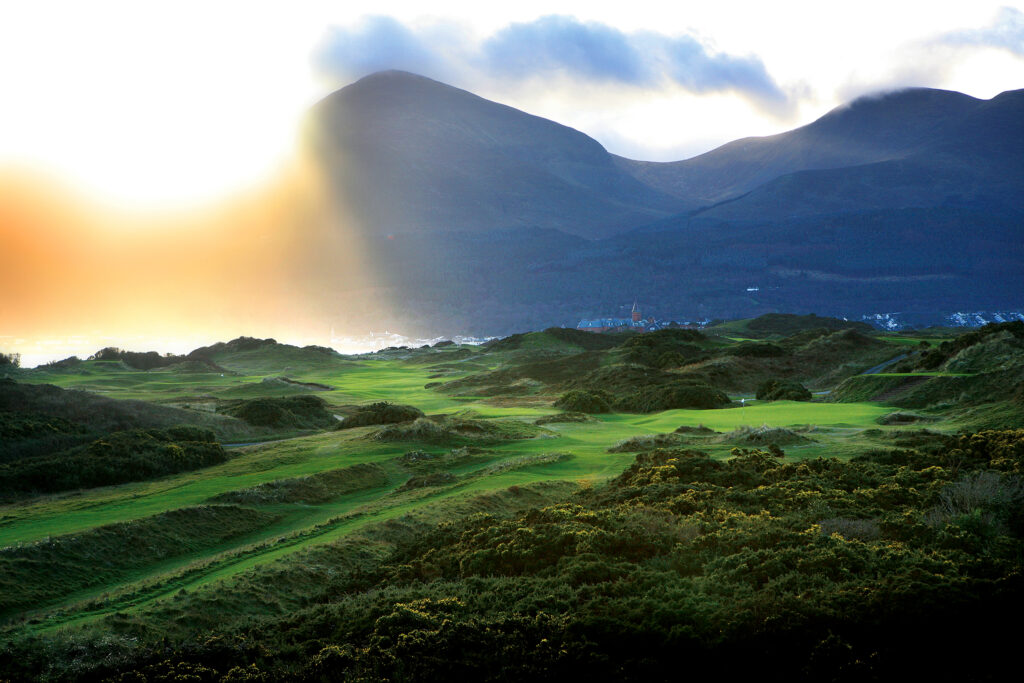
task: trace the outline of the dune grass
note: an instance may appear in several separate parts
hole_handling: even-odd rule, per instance
[[[203,470],[117,486],[43,497],[0,508],[0,547],[64,539],[122,525],[150,525],[170,513],[223,501],[257,514],[258,527],[231,535],[202,532],[180,553],[153,554],[120,573],[107,574],[86,586],[70,583],[48,593],[49,616],[31,628],[45,631],[89,623],[112,613],[145,609],[178,593],[221,581],[230,581],[258,567],[300,556],[311,548],[323,547],[374,526],[484,496],[509,496],[508,492],[560,482],[569,487],[593,485],[618,475],[634,461],[634,453],[608,453],[609,446],[640,435],[669,433],[681,426],[703,425],[723,434],[743,427],[816,425],[815,442],[785,447],[789,457],[850,456],[863,450],[862,430],[881,427],[875,421],[892,409],[870,403],[758,402],[748,406],[706,410],[671,410],[648,414],[607,413],[585,422],[549,422],[538,428],[536,419],[559,413],[551,404],[555,397],[469,397],[448,395],[425,387],[442,363],[448,365],[445,380],[501,364],[501,357],[483,360],[474,356],[464,374],[452,351],[431,351],[436,363],[412,362],[395,352],[350,359],[290,349],[268,358],[249,352],[214,359],[230,371],[223,374],[132,370],[114,362],[85,362],[77,372],[39,372],[27,380],[90,389],[114,398],[137,398],[180,405],[207,402],[213,406],[230,397],[282,396],[282,384],[262,380],[282,376],[332,387],[314,394],[333,406],[346,409],[376,401],[394,401],[416,407],[438,423],[476,425],[484,440],[465,433],[456,442],[382,441],[371,437],[381,427],[364,427],[307,435],[232,449],[229,461]],[[402,464],[403,454],[418,449],[438,457],[438,485],[400,490],[410,477],[424,473]],[[564,353],[572,350],[565,340],[528,337],[510,355],[540,349]],[[726,458],[734,445],[718,438],[699,444],[715,457]],[[443,457],[454,449],[479,442],[487,451],[471,457]],[[357,485],[340,472],[359,473]]]

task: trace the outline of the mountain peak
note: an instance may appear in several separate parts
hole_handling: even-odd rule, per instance
[[[898,120],[905,126],[908,119],[945,119],[952,116],[960,116],[981,101],[960,92],[932,88],[914,87],[863,95],[832,110],[807,127],[822,127],[856,120],[858,127],[875,126]]]
[[[556,229],[588,237],[604,237],[683,209],[684,203],[649,188],[617,167],[605,149],[595,140],[574,129],[417,74],[394,70],[371,74],[323,99],[314,110],[313,139],[318,140],[321,161],[338,182],[336,189],[370,232],[405,233],[534,228]]]
[[[432,85],[444,88],[454,88],[449,85],[422,75],[402,70],[391,69],[374,72],[356,80],[349,87],[355,86],[386,85],[390,86],[411,84]]]
[[[425,76],[402,70],[386,70],[372,73],[340,89],[326,98],[329,100],[337,97],[367,99],[398,97],[402,98],[406,97],[415,98],[421,106],[425,100],[439,100],[486,101],[473,93]]]

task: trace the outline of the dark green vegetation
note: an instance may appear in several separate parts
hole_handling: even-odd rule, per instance
[[[676,680],[681,654],[692,674],[799,680],[855,680],[921,675],[936,679],[997,680],[1014,659],[1014,632],[1003,625],[1022,607],[1022,590],[1024,430],[944,439],[938,447],[869,454],[846,463],[832,458],[795,461],[759,450],[741,451],[723,462],[693,450],[656,450],[643,454],[615,480],[557,503],[507,515],[477,514],[438,524],[407,522],[391,529],[391,543],[360,555],[325,549],[302,563],[254,574],[219,601],[187,594],[154,611],[110,623],[119,639],[102,643],[68,636],[23,645],[8,654],[4,665],[12,672],[30,674],[44,661],[66,675],[68,639],[106,674],[132,669],[150,676],[166,670],[205,672],[212,681],[238,667],[275,680],[451,680],[555,680],[578,675],[601,680]],[[164,620],[205,622],[219,618],[221,639],[183,639],[171,658],[156,640]],[[230,605],[251,600],[273,586],[290,604],[273,607],[257,618],[228,617]],[[320,585],[309,580],[327,567],[337,562],[338,575]],[[88,655],[113,646],[117,655],[114,667]],[[412,478],[408,489],[441,484],[448,478]],[[972,655],[978,647],[989,653],[982,664]],[[309,592],[297,601],[299,585]],[[944,658],[929,655],[942,646]]]
[[[394,404],[387,402],[378,402],[365,406],[359,407],[350,415],[345,418],[342,428],[349,428],[373,425],[389,424],[413,421],[424,416],[422,411],[412,406]]]
[[[812,397],[812,393],[799,383],[794,381],[769,380],[759,386],[756,393],[757,400],[782,400],[809,401]]]
[[[6,378],[0,381],[0,462],[25,457],[48,454],[73,445],[88,443],[106,433],[134,429],[163,429],[188,424],[213,430],[216,439],[225,441],[257,437],[269,432],[257,430],[237,419],[224,415],[190,410],[138,400],[117,400],[86,391],[64,389],[48,384],[33,384]],[[110,370],[107,362],[85,363],[80,374],[73,376],[73,380],[96,380],[99,387],[105,384],[103,374]],[[65,372],[52,373],[48,370],[21,371],[19,379],[41,377],[48,381],[60,381],[69,377]]]
[[[195,363],[197,368],[205,371],[220,372],[224,370],[208,359],[197,356],[198,361],[190,357],[177,356],[172,354],[162,355],[154,351],[146,352],[133,352],[111,347],[106,347],[90,357],[90,360],[111,361],[119,361],[134,369],[143,370],[172,367],[189,362]]]
[[[180,363],[140,370],[124,360],[89,360],[9,373],[16,379],[0,384],[1,483],[13,498],[0,505],[0,677],[15,680],[678,680],[679,676],[800,680],[993,679],[1014,654],[1015,632],[1000,625],[1023,607],[1020,573],[1024,548],[1024,352],[1016,326],[989,327],[964,337],[932,332],[924,346],[919,338],[873,334],[807,317],[791,317],[781,331],[750,340],[748,320],[710,330],[603,336],[557,329],[521,334],[477,348],[448,344],[354,356],[245,338],[199,350]]]
[[[292,479],[282,479],[269,482],[250,488],[227,492],[214,497],[210,502],[250,505],[266,505],[278,503],[302,503],[307,504],[324,503],[345,494],[364,489],[375,488],[386,486],[388,482],[387,472],[376,464],[358,464],[343,468]]]
[[[1018,424],[1016,414],[1024,403],[1024,322],[989,325],[935,345],[919,346],[898,363],[878,374],[852,377],[840,384],[833,393],[832,400],[845,401],[880,400],[902,408],[918,411],[931,408],[960,414],[979,427],[1012,427]],[[1003,411],[991,410],[992,403],[1004,405]]]
[[[612,397],[608,392],[601,390],[592,391],[578,390],[572,390],[562,395],[553,405],[557,408],[570,412],[589,413],[607,413],[611,411],[610,401]]]
[[[807,329],[826,329],[832,331],[847,329],[852,329],[862,333],[870,333],[874,330],[868,323],[842,320],[835,318],[818,316],[813,314],[807,315],[801,315],[770,313],[753,319],[717,324],[712,328],[738,333],[750,338],[763,338],[773,336],[787,336]]]
[[[99,527],[80,534],[4,548],[0,552],[0,616],[7,616],[19,610],[36,609],[56,599],[89,587],[133,578],[133,573],[154,562],[187,555],[254,531],[275,521],[278,517],[271,513],[231,506],[219,505],[178,509],[138,521]]]
[[[254,426],[281,429],[319,429],[336,428],[338,424],[337,419],[326,409],[327,403],[317,396],[302,395],[298,396],[267,398],[257,398],[228,403],[223,409],[226,414],[236,417]]]
[[[29,493],[49,493],[74,489],[113,485],[187,471],[224,462],[228,458],[221,445],[215,441],[212,430],[184,426],[161,430],[135,430],[114,432],[87,445],[48,455],[13,460],[0,466],[0,498]]]

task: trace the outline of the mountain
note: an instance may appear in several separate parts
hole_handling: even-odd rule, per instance
[[[809,169],[781,175],[732,200],[708,209],[705,214],[723,219],[740,220],[774,218],[869,210],[946,206],[1004,213],[1024,211],[1024,90],[1003,94],[989,101],[978,101],[964,112],[952,102],[949,112],[960,111],[958,116],[949,115],[925,130],[913,130],[918,121],[912,106],[905,117],[912,133],[903,136],[899,144],[890,146],[888,158],[866,163],[823,169]],[[900,96],[891,97],[897,104],[890,109],[899,112]],[[849,144],[851,149],[861,144],[868,150],[868,141]]]
[[[457,231],[482,232],[515,228],[550,228],[590,238],[604,237],[694,206],[642,183],[623,170],[599,143],[576,130],[420,76],[397,70],[372,74],[322,100],[311,115],[311,140],[319,160],[330,176],[332,189],[370,234]]]
[[[647,312],[663,317],[744,317],[775,311],[850,316],[899,310],[922,323],[952,311],[1022,306],[1024,294],[1024,91],[1010,91],[987,101],[948,91],[917,88],[857,99],[796,130],[769,137],[738,140],[694,158],[667,164],[618,158],[580,132],[410,73],[385,72],[369,76],[323,100],[312,113],[315,148],[337,198],[357,217],[367,238],[365,260],[374,265],[366,287],[390,307],[386,324],[413,332],[489,334],[573,322],[584,316],[612,315],[639,295]]]
[[[709,204],[736,197],[778,177],[799,171],[842,168],[899,159],[947,139],[971,112],[984,102],[960,93],[932,89],[916,88],[862,98],[838,107],[812,123],[778,135],[739,139],[691,159],[664,163],[637,161],[616,157],[620,166],[647,184],[670,194]]]

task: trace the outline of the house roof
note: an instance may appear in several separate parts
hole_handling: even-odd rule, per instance
[[[628,318],[603,318],[599,319],[584,319],[577,325],[577,329],[596,328],[633,327],[643,326],[641,322],[635,322]]]

